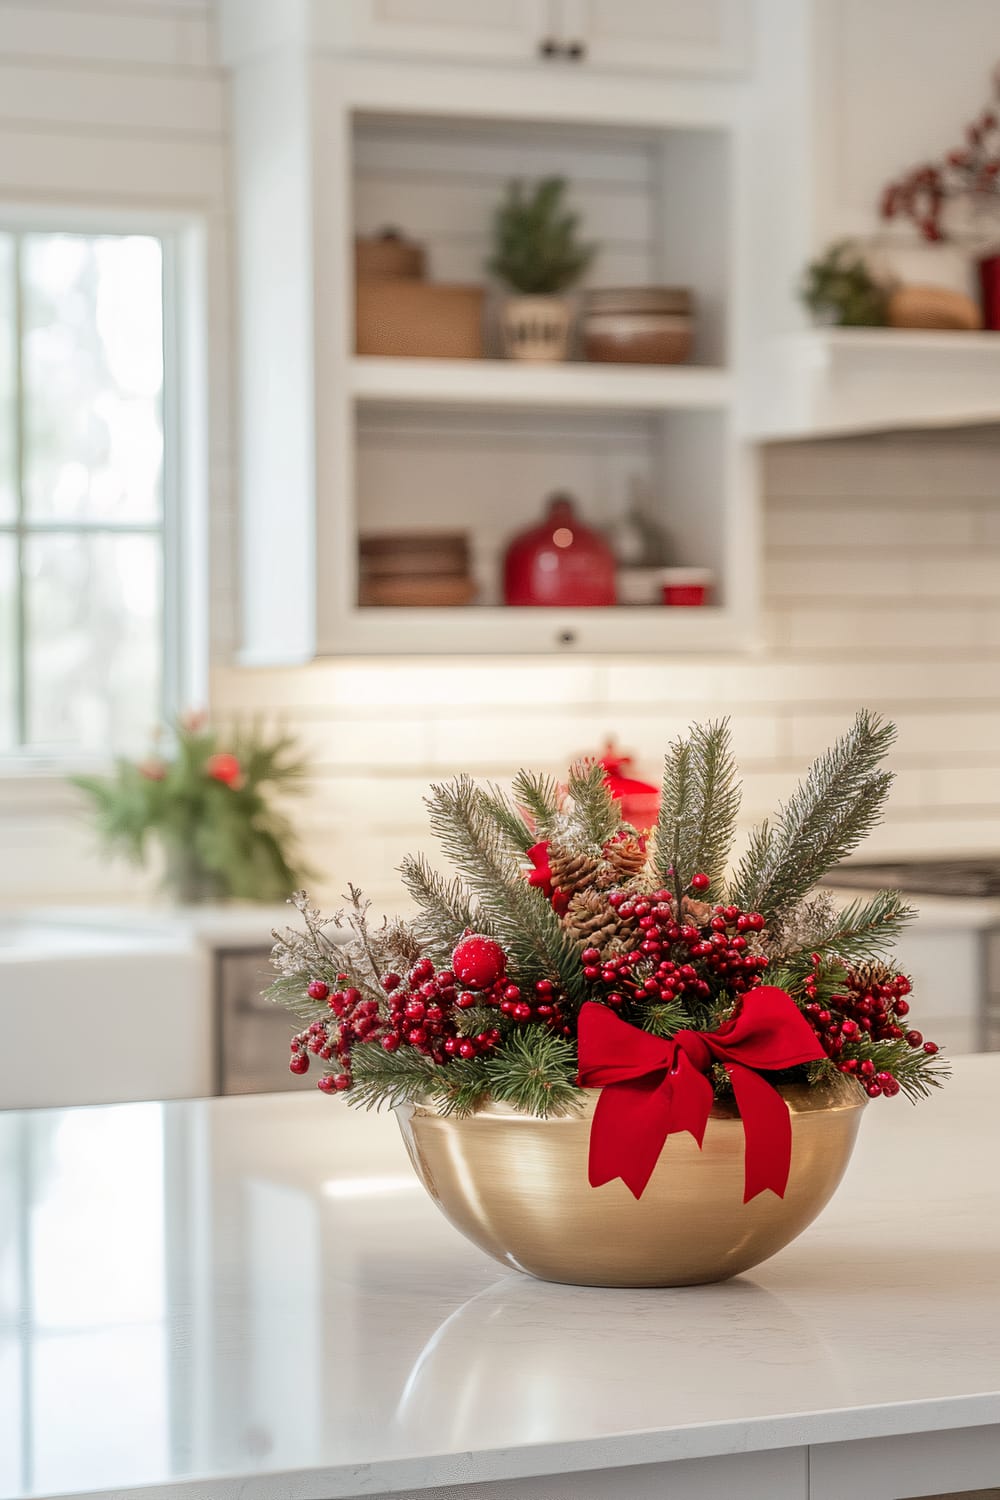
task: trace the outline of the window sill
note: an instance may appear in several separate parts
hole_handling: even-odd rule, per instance
[[[79,794],[69,783],[69,777],[78,774],[104,774],[112,769],[112,762],[104,758],[78,759],[57,762],[46,758],[16,757],[0,758],[0,818],[78,813],[81,806]]]

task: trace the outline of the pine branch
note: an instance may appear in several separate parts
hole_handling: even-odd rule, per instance
[[[492,819],[497,828],[502,834],[510,851],[519,858],[538,842],[536,835],[527,825],[521,815],[499,788],[491,785],[481,791],[482,808]]]
[[[571,767],[566,787],[573,804],[571,822],[582,841],[599,847],[609,840],[621,826],[620,808],[606,785],[607,772],[599,761],[577,763]]]
[[[435,1080],[435,1097],[445,1115],[463,1116],[472,1112],[490,1097],[490,1082],[483,1058],[465,1060],[455,1059],[436,1070],[439,1076]]]
[[[929,1096],[932,1090],[941,1086],[951,1074],[950,1062],[940,1054],[928,1054],[919,1049],[912,1049],[905,1040],[874,1041],[864,1037],[847,1055],[872,1062],[876,1072],[884,1070],[892,1073],[899,1083],[902,1091],[914,1103]]]
[[[482,931],[489,926],[474,906],[468,889],[459,878],[449,879],[432,869],[425,857],[421,854],[405,857],[400,867],[401,878],[420,912],[414,924],[417,934],[424,944],[430,957],[437,963],[447,963],[457,942],[467,928]]]
[[[554,831],[559,814],[559,789],[554,777],[521,769],[513,779],[512,792],[515,802],[529,814],[534,821],[536,841],[541,841],[550,837]]]
[[[683,1001],[676,1001],[668,1003],[659,1003],[643,1007],[635,1018],[644,1031],[668,1040],[680,1030],[690,1026],[692,1017]]]
[[[484,921],[480,926],[502,942],[511,959],[513,972],[544,975],[559,980],[570,998],[581,1003],[586,988],[579,962],[580,944],[565,931],[548,901],[525,881],[519,864],[507,851],[502,833],[493,821],[481,793],[466,775],[451,783],[432,787],[431,797],[427,799],[432,829],[472,890]]]
[[[348,1097],[350,1104],[367,1109],[385,1107],[393,1108],[398,1104],[433,1097],[447,1068],[438,1066],[428,1057],[409,1046],[400,1047],[396,1052],[388,1053],[377,1043],[355,1044],[351,1056],[351,1071],[353,1082]]]
[[[665,757],[660,806],[653,855],[654,865],[662,884],[672,886],[679,907],[692,871],[688,872],[687,879],[682,878],[682,848],[693,826],[695,789],[692,771],[690,742],[680,738],[672,742]]]
[[[690,737],[692,794],[691,799],[692,820],[690,836],[683,842],[681,878],[688,884],[693,873],[703,872],[709,876],[716,900],[720,899],[741,803],[741,788],[732,751],[728,719],[720,722],[693,726]]]
[[[329,1013],[326,1003],[312,1000],[307,995],[307,984],[312,977],[322,978],[332,986],[336,981],[335,975],[332,970],[327,973],[312,974],[279,975],[263,992],[264,998],[283,1007],[305,1022],[329,1018]]]
[[[798,951],[785,954],[781,961],[783,968],[803,978],[811,968],[810,953],[814,952],[842,959],[850,968],[869,959],[881,957],[895,942],[902,929],[917,916],[916,909],[908,905],[897,891],[883,890],[868,898],[860,898],[832,914],[825,925],[816,927],[809,935],[808,944]]]
[[[894,740],[895,727],[864,711],[859,713],[850,731],[816,761],[771,828],[766,825],[756,832],[738,869],[730,894],[734,902],[745,909],[760,911],[767,917],[778,914],[804,895],[831,867],[845,857],[879,821],[892,774],[875,770]]]
[[[561,1115],[571,1112],[582,1105],[582,1095],[576,1084],[577,1062],[573,1044],[540,1026],[530,1026],[512,1036],[505,1046],[485,1063],[492,1098],[535,1116]]]

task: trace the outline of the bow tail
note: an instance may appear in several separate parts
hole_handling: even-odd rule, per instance
[[[745,1139],[745,1183],[744,1202],[748,1202],[766,1189],[770,1189],[780,1198],[784,1197],[791,1165],[792,1133],[790,1114],[786,1103],[778,1091],[761,1075],[735,1063],[727,1063],[726,1066],[743,1123]]]
[[[709,1079],[695,1068],[684,1054],[679,1054],[676,1068],[667,1073],[616,1082],[604,1086],[597,1104],[590,1134],[589,1182],[595,1188],[619,1176],[636,1199],[640,1198],[648,1183],[669,1134],[688,1129],[701,1147],[713,1100],[713,1091]]]

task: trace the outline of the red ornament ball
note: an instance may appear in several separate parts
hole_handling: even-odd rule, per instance
[[[321,1001],[326,1000],[330,992],[328,987],[322,980],[312,980],[308,986],[307,992],[309,997],[314,1000]]]
[[[231,788],[236,788],[242,780],[243,773],[241,765],[237,757],[231,753],[221,752],[210,756],[205,763],[206,774],[211,778]]]
[[[710,877],[704,873],[700,872],[693,875],[690,882],[690,888],[698,892],[702,892],[706,891],[710,888],[711,882]]]
[[[474,934],[462,939],[454,949],[451,967],[458,981],[464,986],[477,990],[486,990],[498,982],[506,973],[507,957],[501,945],[492,939]]]
[[[303,1074],[307,1072],[309,1068],[309,1058],[307,1054],[302,1052],[296,1052],[292,1054],[289,1063],[289,1070],[294,1074]]]

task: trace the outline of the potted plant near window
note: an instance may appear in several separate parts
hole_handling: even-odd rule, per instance
[[[109,852],[122,853],[140,867],[146,863],[151,842],[159,845],[163,858],[163,884],[181,905],[230,898],[265,901],[287,899],[304,874],[290,823],[273,799],[300,790],[306,769],[288,735],[268,737],[253,729],[223,735],[195,713],[186,715],[174,726],[170,753],[152,754],[137,762],[121,759],[112,777],[78,776],[72,781],[90,800],[99,837]]]
[[[511,182],[496,212],[494,222],[494,251],[487,269],[511,290],[502,310],[503,346],[508,357],[541,362],[562,360],[567,357],[572,316],[571,305],[561,294],[577,283],[590,264],[597,247],[583,243],[578,236],[578,216],[565,208],[566,179],[554,177],[540,180],[529,190],[519,181]]]

